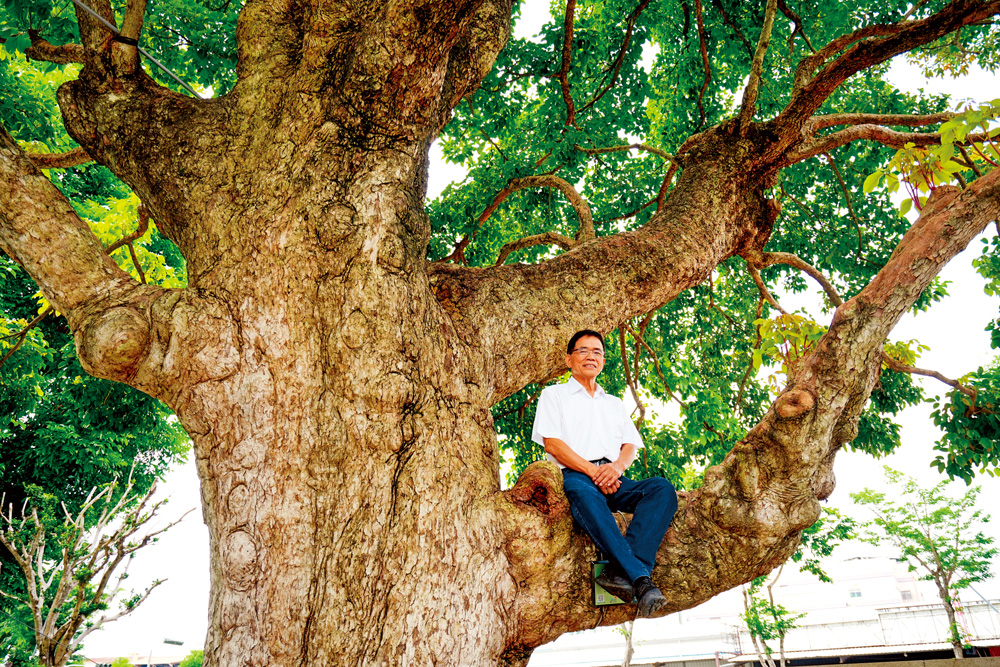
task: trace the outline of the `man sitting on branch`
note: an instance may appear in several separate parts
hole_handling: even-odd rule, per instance
[[[566,363],[573,377],[566,383],[545,388],[539,398],[531,439],[545,447],[548,459],[562,467],[564,487],[575,520],[611,562],[595,581],[610,593],[629,603],[636,599],[640,617],[650,617],[666,604],[666,599],[651,579],[657,551],[677,508],[677,494],[668,479],[656,477],[633,482],[623,474],[634,459],[642,440],[621,399],[607,394],[595,381],[605,364],[603,337],[598,331],[582,330],[572,336],[567,346]],[[613,516],[618,511],[632,513],[633,519],[623,537]]]

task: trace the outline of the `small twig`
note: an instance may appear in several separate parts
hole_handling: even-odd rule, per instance
[[[753,369],[753,356],[751,352],[750,360],[745,371],[740,383],[738,391],[734,404],[734,409],[738,409],[741,403],[746,384]],[[760,325],[755,325],[755,342],[751,349],[756,351],[762,342],[762,337],[760,331]],[[761,319],[763,310],[764,298],[762,294],[758,300],[756,311],[755,321]]]
[[[777,0],[768,0],[765,12],[764,22],[753,59],[748,83],[745,89],[737,123],[742,136],[746,135],[756,109],[756,103],[760,88],[763,69],[763,63],[769,44],[775,16],[777,9]]]
[[[964,385],[956,380],[948,378],[940,373],[936,371],[918,368],[904,364],[894,359],[883,350],[881,353],[883,363],[892,370],[904,373],[920,375],[934,378],[958,390],[972,399],[972,405],[975,406],[977,392],[975,388]]]
[[[959,150],[963,156],[966,162],[976,176],[977,178],[982,176],[981,172],[976,165],[974,160],[970,157],[965,147],[961,144],[956,144]]]
[[[128,248],[132,262],[139,276],[140,280],[143,284],[146,284],[146,278],[136,255],[133,243],[130,242],[126,244]]]
[[[541,245],[557,245],[566,250],[570,250],[577,245],[577,241],[556,232],[550,231],[516,240],[505,244],[502,248],[494,265],[501,265],[511,253],[530,247]]]
[[[650,200],[635,210],[609,219],[599,221],[595,223],[599,225],[628,219],[637,216],[642,211],[656,203],[656,198]]]
[[[651,0],[641,0],[638,6],[629,16],[627,20],[627,29],[617,56],[615,60],[608,70],[611,74],[611,81],[604,85],[601,89],[594,97],[579,110],[581,114],[586,111],[597,102],[610,90],[616,85],[618,77],[633,35],[636,22],[639,16],[648,5]],[[608,79],[606,74],[602,83]]]
[[[793,253],[779,252],[767,252],[762,254],[762,266],[771,266],[777,264],[784,264],[801,270],[815,279],[823,289],[834,308],[843,304],[843,300],[835,288],[820,271]]]
[[[805,33],[803,27],[803,22],[800,16],[788,7],[785,0],[778,0],[778,9],[788,18],[793,21],[794,29],[787,41],[788,48],[790,57],[794,50],[794,41],[796,34],[801,35],[804,41],[811,52],[815,53],[815,49],[812,45],[808,37]]]
[[[631,324],[626,322],[621,326],[638,342],[644,347],[653,360],[656,372],[661,382],[669,397],[678,403],[681,407],[686,409],[686,404],[677,397],[665,379],[658,357],[652,349],[646,342],[643,337],[632,328]]]
[[[130,245],[139,239],[147,232],[150,219],[145,206],[140,205],[138,209],[138,222],[137,229],[130,234],[114,242],[105,249],[105,253],[109,255],[123,246]]]
[[[640,397],[634,382],[634,378],[629,365],[629,361],[627,357],[627,349],[625,337],[625,326],[619,326],[619,343],[622,359],[622,364],[627,385],[639,411],[638,427],[642,426],[645,415],[645,406]]]
[[[53,310],[50,304],[19,332],[15,334],[7,334],[1,338],[17,338],[17,341],[10,350],[8,350],[0,360],[1,367],[22,345],[30,331],[41,323]]]
[[[709,274],[708,284],[708,288],[710,301],[709,306],[717,310],[726,319],[730,322],[731,326],[735,326],[736,324],[735,320],[724,311],[714,300],[713,276],[714,270]]]
[[[757,268],[747,262],[747,269],[758,289],[761,295],[771,306],[784,315],[788,314],[775,299],[769,291],[760,274]]]
[[[501,157],[504,162],[508,162],[508,159],[498,144],[480,127],[478,129],[481,134],[493,147]]]
[[[576,242],[584,242],[596,238],[593,218],[589,204],[568,181],[553,174],[542,174],[511,180],[507,187],[501,190],[481,214],[477,220],[474,229],[460,241],[449,255],[440,261],[464,262],[464,250],[474,238],[478,230],[481,226],[508,196],[520,190],[532,187],[550,187],[560,190],[567,198],[577,213],[580,225],[576,238]]]
[[[578,145],[574,147],[578,150],[589,155],[594,155],[632,150],[640,150],[652,153],[668,161],[674,161],[675,158],[665,151],[661,149],[642,143],[634,143],[626,145],[597,148],[585,148]]]
[[[930,0],[919,0],[914,3],[912,7],[901,17],[900,22],[904,21],[914,14],[916,11],[930,2]]]
[[[863,258],[862,254],[863,250],[863,241],[862,230],[860,222],[853,205],[849,190],[836,163],[833,158],[829,153],[825,153],[824,156],[833,170],[838,181],[845,198],[850,216],[856,229],[858,241],[858,246],[855,264],[858,264]]]
[[[567,0],[564,23],[564,39],[562,53],[562,62],[560,70],[556,76],[561,85],[562,94],[567,110],[567,119],[565,125],[570,126],[575,125],[575,110],[570,88],[568,77],[571,61],[571,55],[574,27],[574,17],[576,0]]]
[[[750,42],[741,31],[738,26],[731,18],[725,9],[721,1],[722,0],[711,0],[722,16],[725,24],[725,25],[729,26],[743,43],[749,58],[753,59],[753,48]]]

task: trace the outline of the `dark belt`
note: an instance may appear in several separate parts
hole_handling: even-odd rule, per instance
[[[610,459],[605,458],[601,458],[596,460],[591,460],[590,462],[596,465],[599,465],[611,463]]]

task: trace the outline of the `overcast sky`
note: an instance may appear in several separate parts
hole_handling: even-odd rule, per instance
[[[168,579],[135,614],[92,634],[85,644],[84,654],[89,657],[140,655],[181,655],[201,647],[206,633],[209,583],[207,528],[202,524],[196,470],[191,461],[169,474],[160,489],[172,499],[164,515],[167,520],[194,506],[199,509],[161,538],[159,543],[138,553],[129,580],[138,589],[157,577]],[[978,240],[944,269],[943,278],[952,281],[951,296],[920,317],[906,316],[891,336],[895,340],[917,339],[931,348],[919,359],[919,366],[935,369],[949,377],[958,377],[991,361],[989,338],[982,328],[998,313],[998,300],[983,293],[982,281],[970,266],[972,258],[979,255],[982,244]],[[882,485],[882,465],[887,464],[932,485],[942,478],[928,466],[933,457],[932,446],[941,435],[929,420],[929,406],[923,405],[909,409],[903,414],[902,449],[882,461],[843,450],[836,459],[837,487],[829,503],[861,518],[847,496],[852,492]],[[976,71],[961,81],[925,81],[915,69],[897,61],[892,70],[892,79],[906,91],[950,92],[955,101],[995,95],[1000,91],[1000,77]],[[442,162],[436,146],[431,153],[438,158],[431,166],[429,196],[434,197],[448,183],[464,176],[462,169]],[[1000,508],[1000,484],[990,477],[976,479],[983,488],[981,507]],[[546,17],[527,14],[515,30],[520,35],[533,35]],[[920,378],[930,395],[943,394],[948,388],[934,379]],[[990,598],[1000,597],[1000,582],[996,581],[976,587]],[[855,552],[871,553],[872,547],[857,545],[843,547],[838,557]],[[998,523],[992,524],[989,532],[1000,539],[1000,511],[996,511]],[[165,638],[184,642],[182,647],[163,644]],[[955,486],[961,493],[965,486],[960,482]],[[527,3],[522,4],[522,12],[529,11]]]

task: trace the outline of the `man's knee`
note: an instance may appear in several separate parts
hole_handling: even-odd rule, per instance
[[[649,494],[658,497],[667,509],[676,509],[677,503],[677,495],[674,487],[668,479],[660,477],[650,478],[646,481],[649,485]]]

